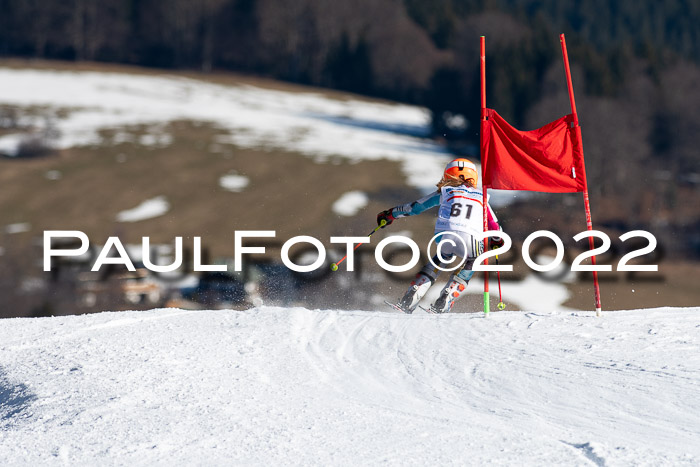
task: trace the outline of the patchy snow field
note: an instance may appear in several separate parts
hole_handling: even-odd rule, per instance
[[[356,191],[345,192],[340,198],[336,200],[332,206],[333,212],[341,216],[353,216],[357,214],[369,204],[369,197],[365,192],[354,190]]]
[[[696,465],[700,464],[700,308],[617,311],[596,319],[589,313],[500,312],[490,314],[412,315],[372,312],[315,311],[264,307],[245,311],[193,311],[165,310],[0,321],[0,464],[5,465],[379,465]]]
[[[117,213],[116,220],[119,222],[136,222],[153,218],[158,217],[167,213],[170,207],[170,205],[164,196],[160,196],[146,200],[134,208]]]
[[[409,184],[424,189],[431,188],[441,176],[444,164],[451,158],[444,148],[427,138],[429,131],[429,114],[426,109],[406,105],[355,100],[338,100],[314,92],[289,92],[265,89],[248,85],[225,86],[182,77],[165,75],[157,76],[100,72],[78,72],[0,68],[0,104],[46,108],[61,135],[58,144],[62,148],[102,143],[99,130],[141,124],[157,125],[176,120],[189,120],[210,122],[229,132],[221,141],[244,147],[267,148],[298,152],[324,162],[339,157],[355,161],[385,159],[401,162]],[[161,130],[158,134],[144,136],[138,142],[145,145],[167,146],[172,139]],[[14,134],[0,138],[0,148],[11,154],[19,140]],[[127,141],[117,135],[114,142]]]
[[[232,192],[241,192],[249,185],[250,181],[248,177],[234,173],[230,173],[219,178],[219,185],[226,190]]]

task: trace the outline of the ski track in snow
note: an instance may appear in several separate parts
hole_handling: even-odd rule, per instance
[[[0,464],[5,465],[166,465],[179,464],[406,465],[499,464],[522,465],[698,465],[700,455],[700,308],[643,310],[611,312],[598,319],[585,312],[524,313],[510,312],[437,316],[371,312],[317,311],[265,307],[243,311],[197,311],[159,310],[34,319],[0,320]]]

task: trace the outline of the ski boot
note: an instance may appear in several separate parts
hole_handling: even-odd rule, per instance
[[[430,307],[430,312],[438,314],[450,312],[455,302],[460,295],[466,288],[468,282],[461,278],[455,275],[453,275],[441,292],[438,298]]]
[[[414,281],[412,281],[407,291],[396,306],[406,313],[411,314],[416,308],[423,297],[431,286],[433,282],[429,276],[419,273]]]

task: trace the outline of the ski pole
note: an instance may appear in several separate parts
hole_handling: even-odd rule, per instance
[[[366,237],[370,237],[375,233],[381,228],[385,226],[387,224],[386,220],[382,219],[377,227],[371,232]],[[346,259],[348,255],[346,254],[343,258],[336,263],[332,263],[331,265],[331,269],[332,271],[336,271],[338,270],[338,266]],[[360,246],[364,244],[365,243],[358,243],[353,249],[353,251],[357,250]]]
[[[501,286],[500,271],[497,271],[498,286],[499,292],[499,302],[497,306],[498,310],[504,310],[505,308],[505,304],[502,300]],[[498,256],[497,254],[496,256],[496,262],[497,266],[499,265]]]

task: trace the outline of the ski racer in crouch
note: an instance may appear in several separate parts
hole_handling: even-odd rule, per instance
[[[395,307],[407,313],[413,312],[441,272],[435,265],[443,267],[452,264],[459,264],[459,260],[465,259],[463,267],[453,272],[438,298],[428,311],[435,313],[445,313],[451,310],[455,302],[464,291],[474,273],[471,269],[477,256],[483,252],[483,241],[475,239],[470,232],[483,232],[483,197],[481,192],[476,189],[478,176],[475,165],[467,159],[459,158],[448,163],[444,171],[443,177],[437,185],[438,190],[412,203],[397,206],[377,214],[377,224],[381,225],[382,220],[386,221],[385,226],[391,224],[395,219],[419,214],[433,207],[440,206],[435,227],[435,234],[442,234],[436,241],[443,260],[436,254],[431,261],[423,267],[411,283],[407,291]],[[488,220],[488,230],[500,230],[497,219],[490,206],[487,206]],[[502,238],[494,236],[489,239],[489,245],[496,247],[503,246]],[[460,237],[463,241],[453,237]]]

